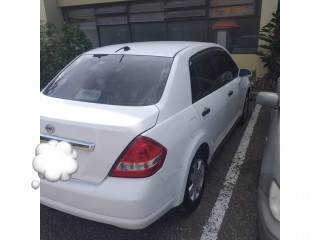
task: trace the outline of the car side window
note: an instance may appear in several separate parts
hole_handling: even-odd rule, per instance
[[[191,57],[189,63],[190,79],[191,83],[192,101],[195,102],[217,89],[218,87],[217,75],[213,65],[213,62],[211,49],[207,49]]]
[[[223,85],[231,81],[238,76],[238,70],[239,70],[237,66],[233,60],[227,52],[220,48],[214,48],[213,51],[213,59],[214,65],[216,68],[217,73],[218,81],[220,85]]]

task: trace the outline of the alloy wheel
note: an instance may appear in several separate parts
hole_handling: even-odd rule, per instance
[[[195,160],[192,166],[191,171],[189,177],[189,182],[190,184],[188,188],[188,195],[191,201],[194,202],[198,199],[203,187],[205,172],[205,168],[204,163],[202,159],[199,158]]]

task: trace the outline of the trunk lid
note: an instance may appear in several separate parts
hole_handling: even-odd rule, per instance
[[[158,117],[159,111],[155,105],[134,107],[99,104],[73,101],[49,97],[41,94],[40,133],[43,135],[59,139],[65,139],[70,142],[91,146],[91,148],[75,148],[78,154],[77,161],[79,165],[78,171],[71,178],[94,183],[99,183],[106,178],[108,173],[119,156],[132,140],[139,135],[155,125]],[[54,128],[54,132],[49,134],[45,127],[50,123]]]

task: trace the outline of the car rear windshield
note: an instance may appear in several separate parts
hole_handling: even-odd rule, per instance
[[[86,54],[81,56],[74,61],[63,71],[44,89],[43,93],[48,96],[71,100],[104,104],[128,106],[142,106],[153,105],[159,101],[163,93],[173,60],[174,58],[150,56],[124,55],[90,55]]]

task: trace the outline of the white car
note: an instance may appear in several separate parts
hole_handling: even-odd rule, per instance
[[[41,141],[47,141],[51,139],[70,142],[77,151],[79,168],[69,181],[51,182],[41,179],[41,203],[45,205],[76,216],[129,229],[142,229],[157,220],[170,209],[179,205],[186,211],[193,211],[199,203],[204,189],[206,168],[213,154],[226,136],[238,121],[244,123],[247,118],[250,86],[249,79],[251,71],[247,69],[239,69],[226,50],[219,45],[211,43],[189,42],[143,42],[108,46],[95,49],[85,53],[75,59],[53,79],[41,93]]]

